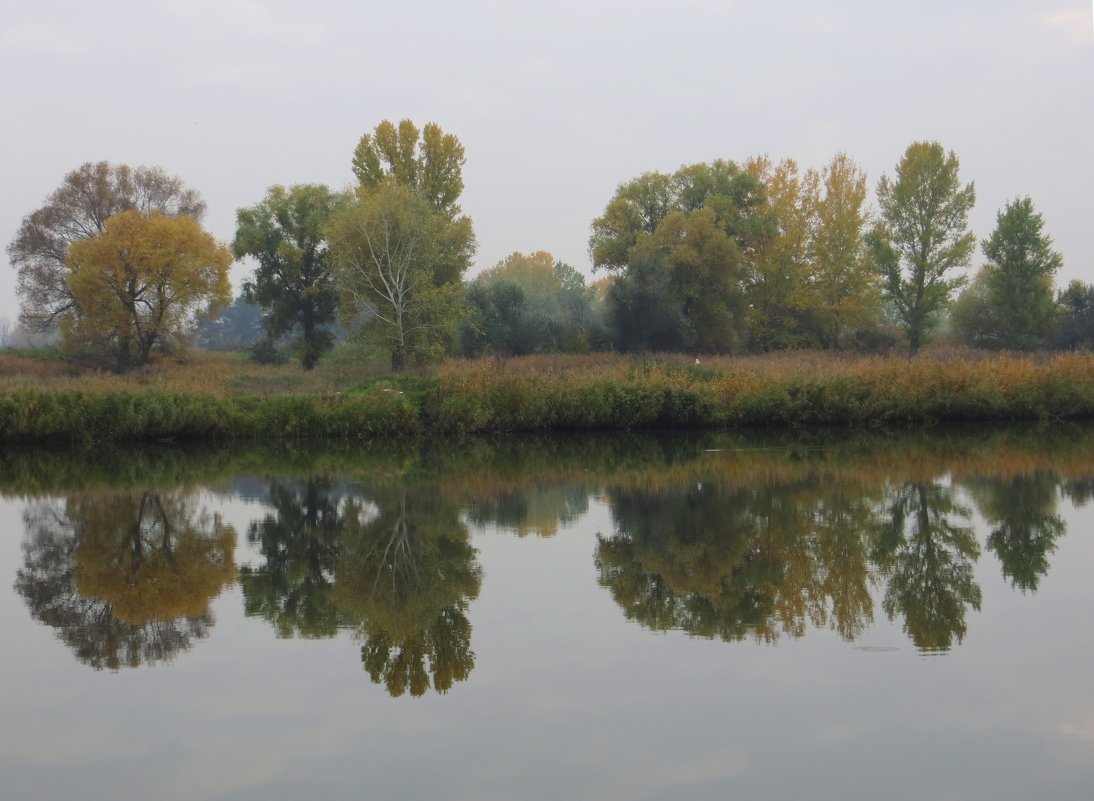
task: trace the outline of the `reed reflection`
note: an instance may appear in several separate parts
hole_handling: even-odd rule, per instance
[[[97,669],[116,669],[172,660],[179,653],[189,648],[194,640],[205,637],[215,621],[208,604],[235,579],[235,531],[198,504],[188,492],[155,492],[86,493],[59,500],[32,502],[25,512],[24,566],[17,573],[15,587],[27,603],[34,618],[57,630],[60,640],[72,649],[78,660]]]

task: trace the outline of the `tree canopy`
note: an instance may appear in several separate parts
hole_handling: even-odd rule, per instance
[[[952,293],[965,283],[965,275],[954,275],[955,271],[968,266],[975,244],[975,237],[967,228],[967,218],[976,200],[972,182],[962,187],[958,178],[959,160],[952,151],[947,154],[938,142],[916,142],[908,147],[897,167],[895,180],[884,175],[879,181],[876,192],[883,219],[872,229],[869,239],[873,261],[884,282],[884,290],[907,334],[910,355],[914,355],[927,340],[940,312],[949,304]]]
[[[154,349],[169,351],[178,346],[188,330],[195,312],[210,313],[231,302],[228,272],[232,259],[230,251],[207,234],[192,216],[171,217],[159,212],[144,213],[135,210],[122,212],[106,220],[102,232],[71,244],[66,262],[66,282],[76,306],[62,317],[62,338],[72,351],[86,350],[110,360],[119,370],[148,363]]]
[[[387,183],[374,190],[359,189],[355,200],[333,217],[329,229],[344,317],[364,316],[366,332],[390,350],[392,369],[401,371],[409,361],[424,361],[439,355],[455,337],[461,290],[460,278],[476,247],[470,219],[437,213],[421,196],[402,186]]]
[[[678,348],[725,352],[734,350],[744,337],[745,305],[742,282],[746,266],[744,255],[761,234],[775,225],[771,216],[759,212],[764,197],[760,182],[732,162],[719,160],[706,164],[685,165],[671,175],[649,172],[619,186],[602,215],[593,221],[589,249],[595,269],[604,268],[619,273],[609,293],[609,314],[622,335],[620,345],[629,348]],[[660,322],[655,331],[647,325],[651,314]]]
[[[252,256],[258,263],[252,277],[243,286],[248,301],[270,310],[263,320],[268,336],[273,339],[299,329],[301,364],[306,371],[312,369],[322,354],[330,348],[335,339],[327,326],[337,318],[338,302],[331,259],[325,235],[325,226],[340,202],[340,197],[321,184],[306,184],[289,187],[271,186],[261,203],[237,210],[237,230],[232,246],[235,257]]]
[[[7,251],[12,264],[18,272],[18,294],[21,308],[20,319],[24,326],[39,331],[52,329],[63,314],[80,310],[71,291],[65,266],[69,248],[73,243],[102,233],[109,218],[125,210],[148,214],[158,212],[168,216],[187,216],[200,221],[205,211],[205,204],[198,193],[159,167],[117,165],[101,161],[85,163],[65,176],[61,185],[48,196],[43,205],[25,217]]]
[[[427,123],[421,132],[410,119],[403,119],[397,126],[386,119],[378,124],[372,133],[364,133],[355,150],[351,167],[361,186],[372,191],[386,184],[399,185],[421,196],[436,212],[454,216],[459,214],[458,200],[463,190],[462,168],[466,160],[463,146],[455,135],[446,133],[435,123]]]

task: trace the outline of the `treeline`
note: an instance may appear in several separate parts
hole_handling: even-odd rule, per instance
[[[361,138],[351,160],[355,184],[341,193],[319,184],[271,187],[259,203],[239,210],[231,247],[217,243],[199,226],[206,206],[195,191],[158,168],[86,164],[69,174],[44,205],[26,217],[7,251],[18,274],[22,326],[31,331],[55,330],[69,356],[126,369],[184,349],[197,327],[198,342],[208,347],[250,346],[257,361],[293,357],[309,370],[341,339],[355,338],[388,357],[393,371],[450,355],[477,356],[615,350],[734,354],[801,348],[915,353],[942,329],[964,344],[996,349],[1086,348],[1094,344],[1094,286],[1075,281],[1057,293],[1053,279],[1063,263],[1029,197],[1006,203],[990,236],[979,243],[985,262],[969,281],[978,242],[967,225],[976,189],[960,180],[958,157],[935,142],[914,142],[876,186],[877,211],[867,208],[867,175],[842,152],[818,170],[764,157],[684,165],[673,173],[647,172],[621,184],[591,226],[589,253],[600,279],[590,285],[580,272],[543,251],[517,252],[467,281],[476,243],[471,219],[461,211],[463,145],[432,122],[421,129],[405,120],[382,123]],[[232,258],[251,258],[256,267],[233,304],[226,277]]]

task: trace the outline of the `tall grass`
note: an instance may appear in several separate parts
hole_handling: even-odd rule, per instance
[[[601,430],[701,427],[904,424],[952,421],[1078,418],[1094,417],[1094,356],[1083,354],[987,358],[974,354],[931,355],[913,360],[807,353],[745,358],[705,358],[700,366],[682,355],[626,356],[603,354],[448,361],[429,374],[377,377],[348,365],[306,373],[291,367],[260,367],[221,357],[204,357],[188,365],[163,365],[125,376],[97,373],[74,374],[62,363],[6,358],[0,361],[0,442],[31,441],[97,442],[118,440],[343,437],[394,437],[426,431],[450,434],[520,431]]]

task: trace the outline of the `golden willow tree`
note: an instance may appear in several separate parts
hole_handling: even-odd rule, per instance
[[[233,259],[230,251],[205,232],[194,218],[185,215],[173,217],[157,212],[124,211],[106,220],[101,234],[72,243],[66,259],[67,283],[76,307],[61,316],[61,333],[66,349],[107,359],[120,370],[148,363],[154,351],[170,352],[180,347],[196,314],[211,314],[232,301],[228,272]]]
[[[66,261],[71,244],[102,234],[109,218],[123,211],[136,211],[146,215],[156,212],[169,216],[188,216],[200,222],[206,207],[198,192],[158,167],[119,165],[101,161],[96,163],[88,162],[65,175],[61,185],[45,199],[43,205],[25,217],[7,251],[12,265],[18,272],[18,293],[21,307],[20,322],[31,330],[40,331],[52,330],[63,315],[79,312],[79,304],[69,285]]]

